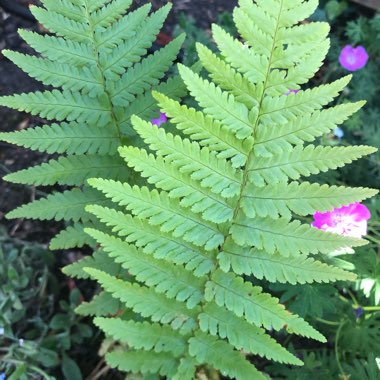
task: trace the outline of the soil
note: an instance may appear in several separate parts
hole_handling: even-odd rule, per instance
[[[15,208],[34,199],[43,193],[33,187],[21,186],[5,182],[1,179],[6,174],[20,170],[31,165],[36,165],[48,159],[47,155],[14,146],[0,141],[0,223],[6,226],[10,234],[22,239],[46,243],[56,231],[57,227],[45,222],[21,220],[6,220],[5,214]],[[178,20],[179,13],[183,12],[194,17],[200,27],[208,29],[212,22],[216,21],[218,13],[232,10],[238,0],[173,0],[173,9],[165,25],[165,33],[170,35]],[[33,50],[26,45],[17,33],[18,28],[23,28],[34,31],[39,31],[40,27],[35,23],[24,19],[13,14],[8,14],[0,6],[0,49],[10,49],[25,53],[34,54]],[[8,60],[0,52],[0,96],[33,91],[43,89],[42,85],[29,77]],[[0,107],[0,117],[1,123],[0,132],[7,132],[41,125],[43,121],[20,112]],[[157,9],[168,2],[160,0],[152,0],[153,9]],[[27,7],[28,4],[38,4],[38,0],[18,0],[17,2]],[[135,0],[134,6],[140,6],[148,2],[145,0]]]

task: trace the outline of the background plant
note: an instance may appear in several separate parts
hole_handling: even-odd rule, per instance
[[[6,373],[7,377],[16,380],[45,379],[66,378],[75,380],[82,379],[82,373],[78,366],[82,359],[82,368],[87,355],[95,354],[99,343],[93,339],[93,328],[73,311],[80,303],[82,296],[77,287],[67,290],[68,284],[63,280],[63,276],[53,268],[56,264],[53,254],[43,247],[39,245],[12,239],[1,228],[0,236],[0,373]],[[87,350],[91,341],[93,346],[93,350]]]

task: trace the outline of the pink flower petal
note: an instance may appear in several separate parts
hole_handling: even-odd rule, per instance
[[[322,213],[317,211],[314,215],[314,220],[312,226],[325,231],[347,236],[360,238],[367,233],[367,221],[371,216],[370,212],[367,207],[359,203],[354,203],[347,206],[342,206],[331,211]]]
[[[163,124],[167,122],[168,120],[168,119],[165,113],[160,112],[160,113],[159,117],[155,119],[151,119],[151,121],[153,125],[157,125],[159,127]]]
[[[365,67],[368,61],[369,57],[367,52],[363,46],[359,46],[354,48],[350,45],[346,45],[342,50],[339,57],[339,61],[342,66],[346,69],[350,71],[356,71]]]

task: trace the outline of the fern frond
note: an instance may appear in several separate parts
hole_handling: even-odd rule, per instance
[[[177,238],[182,237],[186,241],[194,244],[198,246],[203,246],[207,250],[212,250],[218,246],[223,240],[223,236],[213,223],[204,221],[196,214],[190,215],[176,202],[178,206],[174,207],[173,202],[165,192],[150,191],[145,187],[140,188],[136,186],[132,187],[125,183],[96,179],[90,179],[89,184],[101,191],[109,198],[130,210],[140,218],[148,220],[150,224],[160,226],[161,232],[170,232]]]
[[[95,248],[96,245],[94,239],[84,232],[84,228],[83,224],[76,223],[72,225],[74,226],[69,226],[56,235],[51,241],[49,247],[52,250],[65,249],[69,249],[77,247],[80,248],[86,245],[91,246],[89,247]]]
[[[137,133],[143,138],[145,143],[150,145],[151,149],[157,151],[159,155],[165,157],[166,162],[170,162],[182,172],[191,174],[191,178],[198,180],[202,187],[209,187],[214,193],[218,193],[227,198],[233,197],[239,194],[241,175],[231,166],[227,160],[217,159],[215,155],[206,148],[201,148],[196,142],[192,142],[186,139],[182,139],[178,136],[174,136],[135,116],[132,119],[132,123]]]
[[[184,265],[186,269],[193,271],[196,276],[202,276],[209,273],[214,268],[214,264],[212,254],[204,251],[195,246],[175,238],[170,233],[162,233],[158,227],[154,226],[143,220],[125,214],[116,210],[93,205],[85,209],[98,217],[101,222],[112,228],[112,232],[116,232],[128,242],[133,243],[144,251],[144,253],[151,254],[158,259],[165,259],[179,265]]]
[[[284,124],[295,119],[297,117],[306,115],[320,109],[332,101],[347,85],[353,76],[349,75],[330,84],[317,87],[286,96],[282,94],[279,96],[266,96],[262,103],[262,110],[260,120],[262,125]]]
[[[350,116],[361,108],[366,102],[358,102],[339,105],[325,110],[303,115],[300,118],[275,128],[272,128],[267,125],[261,124],[257,127],[255,149],[255,155],[269,157],[274,154],[292,150],[294,145],[302,144],[305,142],[312,142],[318,137],[330,132],[335,129],[337,125],[341,124]]]
[[[102,271],[114,276],[118,276],[123,271],[121,265],[113,260],[105,251],[98,250],[91,256],[87,256],[67,266],[62,269],[63,273],[69,276],[74,277],[80,279],[86,279],[90,278],[89,274],[82,269],[86,268],[91,267]]]
[[[123,302],[129,308],[145,317],[149,317],[154,322],[160,322],[170,324],[173,329],[187,332],[195,327],[196,323],[197,308],[191,310],[187,309],[186,305],[178,301],[166,297],[165,295],[157,293],[153,290],[146,287],[141,286],[136,283],[131,283],[120,280],[106,273],[96,269],[86,267],[85,271],[93,278],[100,282],[106,291],[113,294],[113,296]]]
[[[226,200],[221,197],[214,194],[206,188],[202,188],[195,180],[191,179],[190,174],[182,173],[176,168],[168,165],[164,159],[147,153],[146,151],[131,147],[120,148],[120,155],[125,159],[128,166],[141,173],[142,177],[145,177],[149,183],[155,184],[157,188],[167,191],[170,198],[181,198],[180,206],[191,207],[191,210],[196,213],[202,213],[202,217],[206,220],[216,223],[223,223],[232,219],[232,209],[228,204]]]
[[[192,96],[198,101],[199,105],[203,108],[205,113],[218,120],[224,124],[229,126],[235,133],[237,138],[242,140],[248,137],[252,134],[252,122],[250,117],[252,117],[248,109],[244,104],[237,102],[234,98],[234,96],[223,91],[212,83],[205,80],[195,73],[190,69],[179,64],[179,71]]]
[[[95,32],[95,39],[97,48],[101,53],[106,52],[110,52],[122,43],[134,37],[138,28],[142,23],[143,21],[148,15],[151,9],[151,4],[147,4],[143,6],[128,14],[124,17],[120,19],[113,25],[110,28],[97,30]]]
[[[311,184],[307,182],[300,183],[296,182],[292,182],[288,184],[281,183],[276,185],[263,187],[258,187],[248,183],[242,194],[241,207],[245,214],[250,218],[254,218],[256,215],[260,217],[270,217],[276,219],[281,216],[290,219],[293,213],[303,216],[313,214],[317,211],[324,212],[349,204],[362,201],[367,198],[375,196],[379,190],[364,188],[351,188],[340,186],[334,186],[320,185],[315,183]]]
[[[63,220],[71,220],[75,222],[81,221],[85,222],[91,219],[91,215],[85,211],[85,207],[90,203],[102,204],[106,205],[110,203],[98,192],[87,187],[82,190],[77,188],[60,193],[61,192],[54,193],[49,195],[45,198],[23,205],[7,214],[7,219],[24,218],[44,220],[54,220],[58,221]]]
[[[211,302],[204,307],[203,311],[199,316],[200,327],[203,332],[218,336],[223,339],[227,338],[230,344],[234,346],[236,349],[241,350],[262,356],[275,361],[297,365],[303,365],[300,360],[286,350],[272,338],[266,334],[264,330],[243,320],[228,310],[218,306],[215,303]]]
[[[117,156],[75,155],[67,157],[61,157],[57,160],[51,160],[47,163],[27,169],[12,173],[4,177],[8,181],[21,184],[33,184],[39,186],[44,186],[57,184],[75,186],[79,186],[83,184],[88,177],[110,177],[126,180],[130,176],[126,172],[122,160]]]
[[[32,13],[35,17],[45,28],[59,36],[70,39],[74,41],[87,43],[91,42],[91,34],[89,26],[85,23],[83,19],[79,22],[65,16],[61,13],[56,12],[52,11],[48,11],[42,8],[35,6],[31,6],[30,9]]]
[[[121,131],[125,132],[130,130],[132,126],[131,121],[131,116],[134,115],[144,119],[148,119],[157,116],[157,102],[154,98],[151,93],[148,93],[143,95],[137,96],[136,99],[127,110],[125,114],[118,115]],[[170,78],[156,87],[155,90],[160,92],[177,100],[186,95],[186,89],[181,78],[177,75],[176,77]]]
[[[30,7],[38,21],[53,34],[45,37],[25,30],[19,33],[42,57],[6,51],[6,56],[32,77],[55,89],[48,91],[0,97],[0,105],[37,115],[47,120],[62,121],[60,125],[55,123],[14,133],[1,134],[0,138],[25,147],[49,153],[67,154],[39,166],[10,175],[9,179],[25,184],[42,185],[84,186],[88,177],[99,177],[121,179],[118,173],[125,172],[119,164],[119,158],[114,156],[118,147],[133,136],[128,113],[138,111],[140,107],[146,107],[141,113],[142,117],[151,118],[158,110],[157,103],[150,94],[152,89],[160,89],[180,98],[185,92],[182,80],[170,80],[162,85],[161,81],[178,54],[183,36],[152,55],[148,53],[170,9],[170,4],[149,16],[151,5],[142,6],[134,11],[126,13],[133,2],[129,0],[56,0],[44,0],[41,7]],[[56,195],[19,209],[12,216],[24,214],[36,218],[87,222],[89,215],[84,212],[85,194],[75,191],[62,196]],[[76,224],[54,239],[52,247],[68,247],[91,242]],[[123,175],[123,180],[127,180],[127,175]],[[88,202],[94,201],[90,195]],[[72,205],[68,204],[70,198]]]
[[[250,81],[235,70],[229,65],[215,54],[209,49],[203,45],[197,43],[197,51],[202,65],[206,68],[214,82],[219,85],[222,89],[230,91],[235,97],[237,101],[246,105],[250,109],[259,104],[256,97],[257,93],[257,89]]]
[[[131,351],[127,352],[119,351],[115,351],[106,354],[107,363],[113,368],[117,368],[122,371],[127,372],[147,374],[158,374],[170,378],[174,375],[179,364],[179,360],[165,353],[161,353],[141,351]]]
[[[83,316],[111,316],[117,314],[121,307],[121,302],[113,297],[110,293],[102,292],[92,298],[91,302],[82,302],[75,310],[76,313]]]
[[[83,12],[82,8],[78,6],[75,2],[71,2],[70,0],[42,0],[43,6],[49,11],[60,13],[66,17],[71,19],[75,21],[81,22],[83,19]]]
[[[115,154],[120,143],[118,132],[115,128],[105,128],[83,123],[79,124],[74,122],[68,123],[64,123],[58,124],[53,124],[35,128],[30,128],[15,132],[0,133],[0,139],[7,142],[42,152],[46,152],[50,154],[57,153],[66,153],[69,155],[95,154],[104,155]]]
[[[195,357],[199,364],[208,363],[212,364],[214,368],[218,369],[226,375],[239,380],[247,379],[264,380],[267,378],[260,372],[247,360],[238,352],[233,350],[232,346],[225,342],[214,337],[201,332],[197,332],[194,337],[189,339],[189,351],[192,356]]]
[[[156,323],[152,324],[145,322],[141,323],[132,321],[127,321],[117,318],[98,318],[100,317],[94,319],[94,323],[108,335],[121,342],[126,343],[132,348],[137,350],[142,349],[149,351],[151,350],[158,353],[163,352],[169,352],[175,357],[179,357],[185,354],[186,348],[186,343],[185,338],[178,333],[167,326],[162,326]]]
[[[96,64],[96,59],[91,48],[91,45],[58,37],[45,35],[43,36],[31,31],[21,30],[18,32],[22,38],[34,49],[45,57],[53,61],[57,61],[60,63],[64,63],[74,65],[81,67],[88,64]]]
[[[266,76],[265,68],[268,64],[268,58],[263,55],[255,55],[247,46],[243,46],[239,41],[226,32],[219,26],[214,24],[212,28],[214,39],[224,59],[234,68],[235,68],[245,76],[251,83],[255,84],[264,80]]]
[[[117,106],[123,105],[127,106],[136,96],[142,94],[153,86],[158,85],[160,79],[165,75],[166,71],[170,68],[177,56],[184,40],[184,35],[181,35],[166,46],[155,53],[149,56],[140,62],[136,64],[121,77],[119,81],[115,83],[115,87],[110,89],[111,97],[113,104]],[[164,61],[163,57],[167,58]]]
[[[353,273],[345,271],[337,267],[330,266],[326,264],[308,257],[305,255],[301,255],[294,257],[285,257],[277,253],[272,255],[268,255],[263,251],[256,249],[249,249],[240,247],[232,242],[228,242],[224,247],[223,251],[219,253],[218,259],[221,269],[226,272],[232,270],[239,275],[253,275],[259,279],[265,279],[271,282],[289,283],[294,284],[300,283],[301,284],[317,282],[321,283],[325,282],[342,281],[354,281],[356,277]]]
[[[37,92],[26,94],[7,96],[0,98],[0,105],[37,115],[48,120],[61,120],[76,121],[82,123],[98,124],[101,128],[112,122],[110,108],[104,97],[100,98],[93,98],[76,92],[52,90],[54,91]]]
[[[228,132],[228,128],[213,119],[209,116],[205,116],[202,112],[199,112],[192,108],[182,105],[162,94],[155,92],[152,94],[158,102],[161,108],[175,123],[177,129],[190,136],[192,140],[199,141],[200,146],[206,146],[210,149],[218,152],[218,157],[230,159],[234,167],[244,166],[249,151],[252,147],[253,143],[252,139],[239,140],[233,136]]]
[[[258,287],[246,282],[242,278],[230,273],[225,273],[220,270],[216,270],[213,274],[211,280],[206,285],[205,297],[207,301],[215,301],[218,306],[225,307],[234,313],[239,317],[244,316],[247,321],[258,326],[262,326],[268,329],[280,330],[285,327],[296,334],[314,339],[323,342],[327,341],[324,337],[300,317],[287,311],[283,305],[279,304],[278,299],[272,297],[268,294],[262,292],[262,288]]]
[[[92,98],[102,95],[104,91],[103,84],[103,79],[101,73],[98,68],[94,66],[79,68],[62,64],[44,59],[38,58],[7,50],[2,53],[30,76],[40,81],[46,85],[51,85],[55,87],[61,87],[66,90],[74,91],[81,91],[85,94],[87,94]]]
[[[251,219],[240,213],[237,217],[236,222],[230,229],[231,236],[236,243],[241,246],[253,246],[259,249],[263,249],[270,254],[277,252],[285,256],[293,256],[299,253],[309,254],[326,253],[336,250],[352,246],[357,247],[367,244],[366,240],[347,237],[319,230],[306,224],[302,224],[296,220],[289,223],[288,219],[284,218],[276,219],[258,217]]]
[[[126,68],[130,67],[134,63],[139,61],[141,57],[147,53],[147,49],[151,46],[160,30],[171,8],[169,3],[145,19],[133,37],[124,43],[116,47],[110,52],[102,52],[100,55],[100,63],[103,67],[106,78],[113,78],[115,74],[123,74]]]
[[[132,0],[113,0],[113,1],[99,9],[91,12],[92,24],[93,27],[97,27],[108,28],[114,24],[118,19],[122,18],[122,16],[130,7],[132,3]]]
[[[180,266],[171,265],[167,262],[159,259],[155,259],[139,250],[134,246],[126,243],[121,240],[92,229],[86,229],[86,232],[95,239],[110,256],[114,258],[116,263],[118,263],[139,281],[149,287],[154,287],[158,293],[163,293],[169,298],[173,298],[179,301],[186,302],[188,308],[191,309],[198,305],[203,300],[203,290],[205,279],[196,277],[189,271]]]
[[[270,185],[285,182],[289,179],[298,180],[301,176],[305,177],[341,167],[362,157],[376,152],[376,148],[365,146],[337,147],[328,147],[309,145],[305,147],[297,146],[291,151],[268,158],[258,157],[251,161],[248,167],[248,180],[256,186],[261,187],[266,184]]]

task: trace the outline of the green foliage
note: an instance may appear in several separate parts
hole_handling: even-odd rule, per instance
[[[116,149],[127,142],[131,143],[135,137],[129,125],[128,112],[135,113],[148,120],[158,113],[158,107],[151,95],[151,90],[156,89],[175,98],[184,95],[184,87],[178,76],[166,82],[162,81],[177,56],[184,38],[183,34],[153,54],[148,53],[170,9],[169,4],[149,15],[151,5],[145,5],[127,14],[132,1],[115,0],[111,1],[69,0],[54,1],[44,0],[41,7],[30,7],[37,20],[52,34],[43,36],[21,29],[20,35],[40,56],[28,55],[6,50],[2,53],[29,75],[54,89],[47,91],[1,97],[0,104],[56,122],[38,127],[10,133],[0,133],[1,140],[31,149],[59,156],[43,164],[10,174],[4,178],[10,182],[39,186],[48,186],[52,185],[73,186],[71,190],[62,191],[20,207],[8,214],[9,218],[29,218],[45,220],[65,220],[69,228],[52,240],[51,248],[69,248],[91,243],[82,233],[84,227],[90,227],[94,217],[85,211],[85,205],[92,203],[106,203],[99,192],[89,188],[86,183],[87,178],[98,177],[125,181],[131,178]]]
[[[43,246],[9,238],[1,228],[0,233],[0,330],[0,373],[5,373],[7,378],[25,380],[40,378],[49,379],[63,378],[78,380],[82,379],[82,373],[78,365],[83,354],[83,344],[88,345],[89,339],[93,333],[93,329],[74,313],[74,309],[80,302],[82,296],[77,287],[73,287],[69,294],[65,283],[61,284],[54,270],[55,258]]]
[[[197,45],[200,61],[210,76],[202,76],[179,64],[179,72],[197,106],[194,110],[157,91],[152,94],[179,132],[172,134],[147,122],[137,115],[131,118],[133,128],[147,146],[145,150],[130,146],[119,148],[120,154],[128,166],[146,179],[141,186],[112,179],[92,179],[87,182],[113,202],[114,206],[94,205],[86,207],[86,211],[96,216],[105,227],[84,230],[102,247],[95,260],[108,256],[124,270],[113,274],[108,265],[82,267],[84,271],[101,285],[105,293],[101,293],[108,304],[110,295],[121,304],[118,315],[95,319],[98,326],[121,344],[105,357],[110,366],[135,373],[154,374],[176,379],[193,379],[197,371],[217,370],[226,377],[240,379],[266,379],[259,362],[246,357],[251,354],[294,365],[301,365],[301,361],[269,335],[270,330],[276,338],[285,332],[326,342],[326,338],[300,316],[292,313],[277,299],[257,284],[258,280],[294,284],[296,289],[312,289],[302,295],[302,306],[319,292],[312,282],[353,281],[355,274],[339,267],[330,254],[366,244],[365,240],[345,237],[316,230],[304,218],[318,210],[328,210],[373,196],[378,191],[365,188],[347,188],[302,182],[303,178],[343,166],[377,150],[366,146],[344,147],[324,147],[316,139],[331,131],[362,106],[361,102],[324,108],[342,92],[351,77],[286,96],[289,89],[298,89],[309,81],[320,67],[329,48],[328,25],[324,23],[299,25],[300,21],[312,14],[318,1],[286,0],[240,0],[234,14],[234,22],[245,44],[217,26],[213,26],[213,36],[222,55],[217,55],[201,45]],[[289,307],[305,315],[309,312],[297,304],[298,291],[288,292]],[[336,342],[344,344],[339,333],[348,324],[341,322]],[[96,300],[93,314],[98,315],[100,301]],[[119,317],[131,309],[133,316]],[[73,266],[66,271],[74,273],[79,268]],[[321,315],[321,310],[314,310],[313,314]]]

